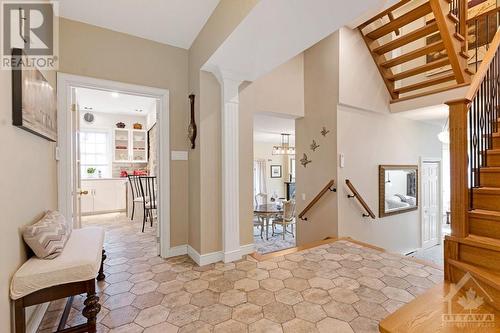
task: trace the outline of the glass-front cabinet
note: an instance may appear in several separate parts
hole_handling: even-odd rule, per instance
[[[143,130],[127,129],[114,129],[114,162],[123,163],[146,163],[148,159],[147,131]]]

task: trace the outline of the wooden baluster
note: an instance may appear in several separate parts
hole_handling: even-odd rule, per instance
[[[462,51],[466,54],[468,54],[468,28],[467,24],[468,14],[468,1],[460,1],[459,4],[459,8],[458,10],[460,11],[459,16],[459,20],[460,34],[466,39],[463,43]]]
[[[470,100],[467,99],[453,100],[446,103],[449,107],[449,121],[450,143],[450,159],[451,201],[451,228],[452,236],[459,237],[467,237],[468,233],[468,219],[469,203],[468,198],[469,194],[468,177],[468,144],[467,140],[468,132],[467,117]]]

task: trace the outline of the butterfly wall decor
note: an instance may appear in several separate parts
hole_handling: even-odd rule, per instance
[[[311,143],[310,148],[313,152],[317,150],[316,149],[320,147],[320,144],[319,146],[313,138],[312,145]]]
[[[304,153],[302,158],[300,160],[301,165],[305,167],[307,167],[307,164],[311,163],[312,161],[308,159],[307,155]]]

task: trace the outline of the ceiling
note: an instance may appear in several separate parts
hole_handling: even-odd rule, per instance
[[[145,1],[131,0],[61,0],[59,12],[62,17],[121,32],[181,48],[188,49],[218,4],[220,0],[149,0]]]
[[[253,81],[274,68],[292,58],[342,27],[365,15],[396,2],[396,0],[367,0],[345,1],[323,0],[264,0],[259,2],[208,60],[203,69],[214,72],[221,71],[241,80]]]
[[[254,142],[262,142],[279,144],[281,141],[281,133],[291,134],[290,140],[290,144],[295,144],[295,119],[272,116],[260,114],[256,114],[254,117]]]
[[[78,88],[77,93],[78,104],[81,112],[93,112],[110,113],[130,115],[141,116],[145,116],[150,112],[156,109],[156,101],[154,98],[106,91],[93,89],[82,88]]]
[[[443,105],[437,105],[418,109],[404,112],[393,113],[412,120],[421,121],[435,125],[440,126],[444,126],[448,120],[449,108],[447,105],[441,104]]]

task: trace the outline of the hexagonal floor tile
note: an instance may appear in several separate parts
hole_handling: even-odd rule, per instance
[[[250,324],[254,322],[263,318],[263,314],[262,307],[255,305],[251,303],[246,303],[236,306],[233,310],[232,315],[232,319],[242,322],[246,324]]]

